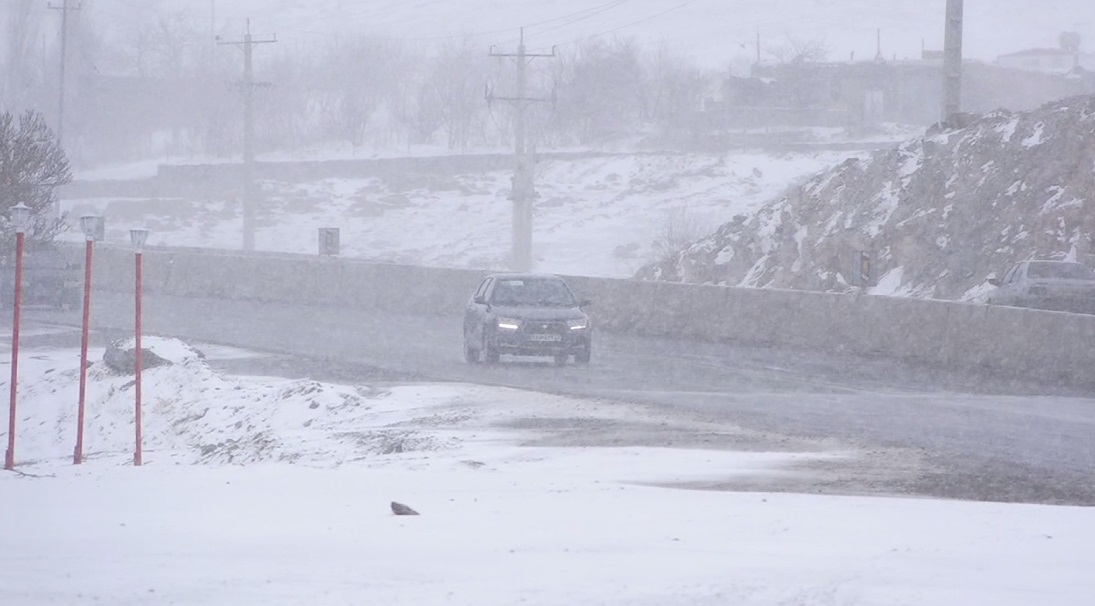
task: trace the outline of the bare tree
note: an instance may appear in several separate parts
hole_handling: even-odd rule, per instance
[[[300,60],[291,52],[281,52],[264,60],[263,73],[268,74],[269,80],[259,83],[256,92],[256,114],[258,139],[257,144],[266,149],[292,147],[307,139],[306,132],[311,128],[308,115],[310,94],[306,73],[312,66]]]
[[[795,64],[824,62],[828,55],[828,47],[822,38],[803,38],[787,35],[786,43],[766,49],[767,54],[781,63]]]
[[[558,92],[558,104],[559,124],[573,128],[579,141],[585,143],[601,142],[625,134],[641,123],[642,109],[643,78],[638,48],[633,40],[613,40],[608,42],[594,41],[581,46],[567,61],[569,68]]]
[[[652,53],[647,56],[644,62],[645,79],[646,83],[643,90],[643,118],[667,128],[673,128],[683,126],[691,114],[699,109],[711,79],[685,57],[662,44]]]
[[[201,49],[209,44],[205,30],[198,26],[193,14],[188,9],[172,10],[153,10],[152,6],[141,5],[128,15],[128,21],[124,26],[124,32],[113,50],[116,56],[114,60],[126,66],[126,70],[142,78],[174,78],[191,71],[201,56]]]
[[[440,61],[420,53],[407,51],[403,53],[402,77],[393,82],[387,99],[388,115],[394,130],[398,131],[400,137],[409,144],[424,144],[430,142],[436,134],[447,122],[446,114],[456,111],[446,107],[448,85],[442,81],[433,81],[436,76],[445,77],[438,74]]]
[[[33,221],[27,231],[28,240],[34,243],[49,243],[65,228],[63,217],[58,217],[54,210],[57,199],[55,189],[72,180],[69,164],[64,152],[41,114],[28,110],[17,118],[10,112],[0,113],[0,210],[6,222],[12,206],[22,203],[31,208]],[[15,230],[9,221],[3,224],[3,239],[10,239]]]
[[[313,107],[317,114],[321,130],[329,135],[348,142],[355,147],[364,145],[372,120],[392,97],[394,91],[402,88],[401,82],[409,79],[405,69],[408,62],[406,52],[398,43],[377,39],[364,38],[351,41],[338,40],[327,48],[317,69]]]
[[[467,148],[471,137],[477,129],[475,127],[481,120],[485,110],[482,85],[486,81],[485,68],[486,62],[481,49],[465,41],[442,44],[435,52],[425,84],[428,91],[437,97],[439,113],[442,120],[441,126],[446,132],[447,144],[450,149]]]

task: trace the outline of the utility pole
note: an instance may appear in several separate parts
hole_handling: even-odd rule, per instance
[[[49,9],[61,11],[60,65],[59,74],[59,101],[57,131],[57,139],[59,145],[63,142],[65,106],[66,71],[68,27],[68,12],[81,10],[82,5],[70,6],[69,0],[62,0],[62,4],[58,6],[51,3],[47,5]]]
[[[527,93],[527,66],[532,59],[542,57],[555,57],[555,49],[549,54],[528,53],[524,44],[523,27],[517,53],[497,53],[491,48],[488,56],[514,59],[517,69],[517,91],[514,97],[496,97],[488,89],[487,98],[488,103],[497,100],[508,102],[514,107],[516,116],[514,131],[516,167],[512,187],[513,213],[511,258],[510,262],[511,270],[525,272],[532,270],[532,235],[534,188],[531,156],[527,140],[527,110],[532,103],[547,101],[548,99],[529,97]]]
[[[961,111],[962,67],[963,7],[963,0],[947,0],[944,48],[944,71],[942,120],[947,121]]]
[[[250,21],[248,18],[246,32],[242,41],[225,41],[217,40],[217,44],[237,46],[243,50],[244,58],[244,70],[243,79],[240,84],[244,105],[243,157],[245,172],[242,227],[243,235],[243,250],[254,250],[254,88],[268,85],[267,83],[255,83],[253,73],[253,46],[260,44],[277,43],[276,35],[269,39],[255,40],[250,32]]]

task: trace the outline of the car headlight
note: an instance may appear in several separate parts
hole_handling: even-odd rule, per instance
[[[510,318],[498,317],[496,324],[499,329],[515,331],[519,329],[520,325],[520,321],[516,319]]]
[[[567,324],[570,330],[575,331],[588,329],[589,325],[588,319],[576,319],[568,320]]]

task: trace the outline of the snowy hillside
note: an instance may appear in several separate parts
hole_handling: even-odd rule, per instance
[[[865,160],[851,159],[766,205],[754,216],[741,216],[669,261],[642,269],[642,277],[653,279],[831,291],[849,291],[856,252],[875,251],[879,284],[870,292],[953,299],[975,298],[984,290],[986,277],[1016,261],[1032,258],[1075,258],[1091,264],[1095,229],[1095,96],[1064,100],[1024,114],[997,112],[977,120],[964,129],[938,132]]]
[[[847,159],[847,152],[809,153],[643,154],[542,161],[537,167],[537,201],[534,227],[535,265],[538,270],[577,275],[629,278],[641,266],[709,233],[736,214],[751,213],[791,184]],[[384,177],[308,181],[264,180],[257,215],[256,250],[316,254],[318,227],[339,227],[343,256],[447,267],[504,268],[508,263],[512,203],[509,199],[511,169],[479,173],[430,175],[412,171],[389,173]],[[86,213],[103,213],[107,218],[107,242],[126,246],[130,227],[150,228],[150,245],[239,249],[241,241],[241,211],[236,192],[214,192],[207,198],[138,199],[114,197],[79,197],[65,200],[64,208],[73,220]],[[77,225],[63,237],[77,242],[81,237]]]

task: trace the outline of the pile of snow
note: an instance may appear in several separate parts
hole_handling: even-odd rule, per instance
[[[181,340],[151,335],[147,336],[142,335],[141,350],[150,352],[166,363],[180,365],[196,359],[201,359],[205,357],[201,351],[193,346]],[[116,341],[111,344],[111,348],[126,351],[136,349],[136,337],[128,337]]]
[[[175,339],[145,337],[141,347],[172,363],[142,371],[142,390],[144,449],[177,463],[251,463],[267,461],[293,461],[333,465],[379,453],[442,449],[452,441],[444,434],[389,427],[391,419],[377,420],[392,412],[381,405],[389,393],[364,387],[330,385],[306,380],[285,380],[224,376],[212,369],[196,349]],[[40,353],[21,363],[21,372],[38,379],[20,382],[18,456],[24,462],[61,460],[71,452],[76,430],[79,359],[70,352],[59,350]],[[116,373],[100,360],[104,350],[90,351],[86,399],[85,451],[90,461],[133,451],[135,384],[132,374]]]
[[[751,215],[741,215],[672,258],[643,268],[638,275],[648,279],[844,292],[856,287],[859,251],[873,251],[879,283],[869,293],[970,300],[984,295],[986,279],[1018,261],[1034,258],[1095,261],[1092,236],[1095,231],[1095,97],[1078,97],[1054,103],[1035,111],[1017,114],[1001,111],[983,117],[960,129],[942,130],[866,159],[851,159],[791,190]]]

